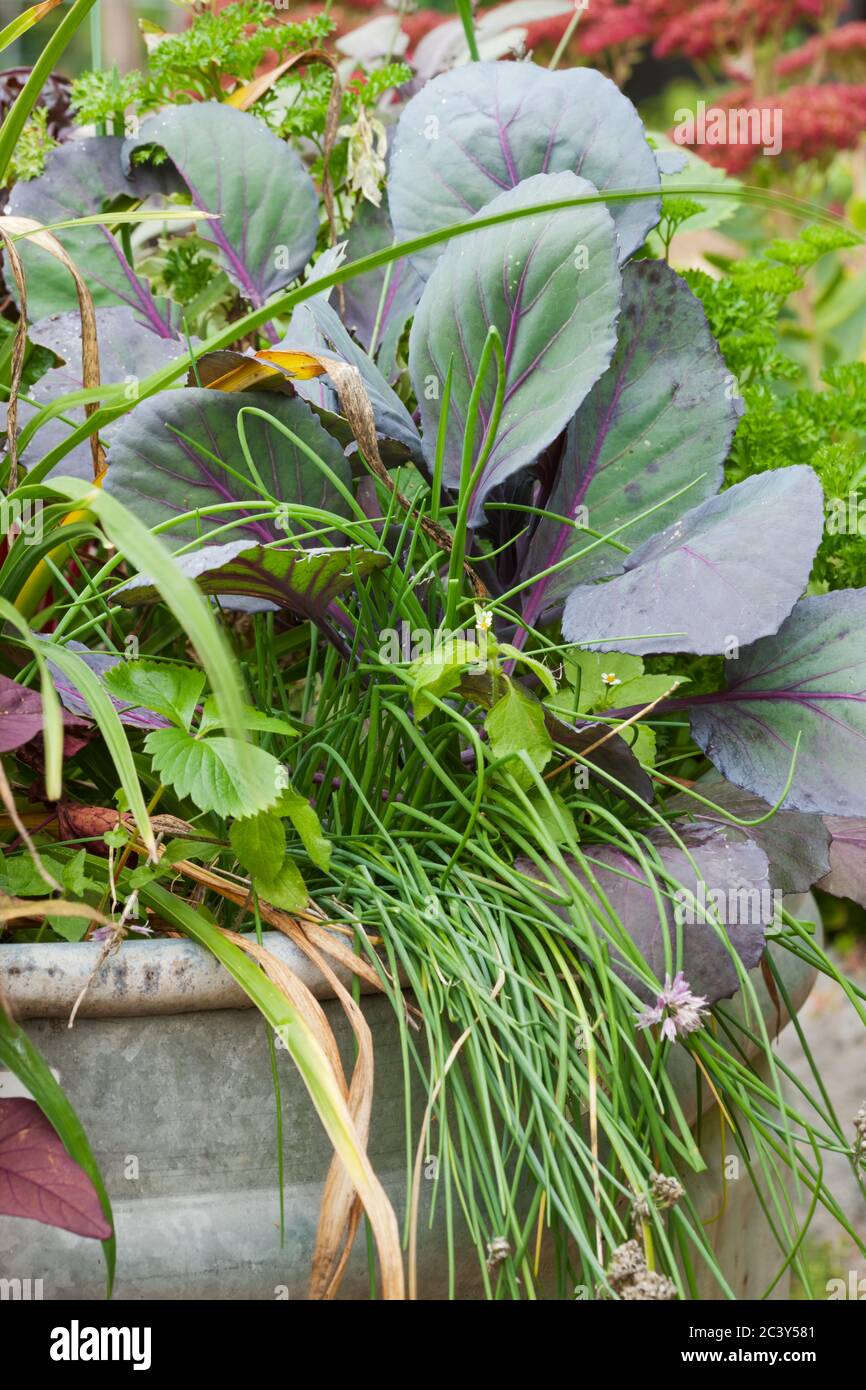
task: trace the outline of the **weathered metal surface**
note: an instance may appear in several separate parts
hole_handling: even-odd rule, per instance
[[[99,946],[47,945],[0,948],[0,981],[28,1031],[59,1078],[86,1128],[114,1205],[118,1243],[117,1299],[296,1299],[305,1297],[321,1190],[332,1152],[300,1077],[284,1050],[277,1050],[284,1132],[286,1240],[280,1247],[275,1099],[265,1023],[206,950],[184,940],[126,943],[93,981],[72,1030],[65,1026],[71,1007],[98,959]],[[706,1228],[737,1298],[756,1297],[782,1262],[766,1231],[757,1199],[746,1174],[722,1188],[719,1114],[705,1113],[702,1143],[711,1171],[688,1182]],[[99,1244],[31,1221],[0,1217],[0,1278],[41,1279],[45,1299],[98,1299],[104,1297],[104,1272]],[[406,1195],[404,1087],[399,1024],[387,999],[369,994],[363,1005],[374,1035],[376,1076],[370,1152],[374,1167],[401,1217]],[[419,1230],[420,1297],[446,1298],[448,1287],[442,1201],[431,1232],[425,1214],[434,1184],[424,1182]],[[286,938],[268,933],[265,943],[292,966],[321,999],[348,1068],[353,1056],[353,1036],[330,989]],[[457,1298],[474,1299],[481,1294],[477,1255],[462,1231],[458,1233]],[[356,1241],[341,1297],[367,1298],[369,1279],[364,1241]],[[776,951],[794,1005],[799,1008],[812,986],[812,973],[788,954]],[[678,1047],[670,1060],[685,1111],[695,1114],[694,1064]],[[776,1011],[758,971],[752,973],[767,1030],[776,1032]],[[425,1102],[424,1087],[413,1078],[412,1151]],[[699,1277],[701,1297],[719,1297],[718,1289]],[[798,904],[801,916],[818,916],[809,900]],[[772,1296],[785,1296],[784,1280]],[[741,998],[725,1007],[742,1010]]]
[[[187,938],[152,940],[128,940],[108,958],[91,981],[102,950],[102,943],[11,944],[0,947],[0,982],[17,1018],[67,1018],[83,989],[87,988],[77,1014],[81,1018],[112,1018],[181,1013],[204,1010],[253,1008],[252,1002],[213,955]],[[262,937],[267,948],[285,962],[319,999],[333,997],[333,991],[315,966],[288,938],[278,932],[268,932]],[[350,973],[337,967],[335,972],[345,985],[352,983]],[[362,993],[372,988],[362,982]]]

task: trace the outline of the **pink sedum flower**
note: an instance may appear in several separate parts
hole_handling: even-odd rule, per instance
[[[757,100],[747,87],[733,89],[713,102],[720,109],[745,108],[751,111],[772,110],[782,132],[782,159],[788,163],[814,159],[829,158],[838,150],[856,147],[866,126],[866,84],[827,83],[816,85],[793,86],[771,96]],[[723,167],[730,175],[739,176],[761,157],[761,145],[738,143],[697,146],[698,152],[707,162]]]
[[[817,22],[826,6],[827,0],[757,0],[674,0],[641,0],[641,6],[655,34],[654,54],[658,57],[678,53],[694,59],[715,60],[727,53],[738,53],[764,39],[778,36],[803,22]]]
[[[666,975],[664,988],[658,995],[654,1006],[648,1007],[638,1017],[636,1026],[641,1029],[661,1024],[661,1035],[670,1042],[675,1042],[678,1037],[687,1035],[703,1027],[705,1015],[708,1011],[707,999],[693,994],[681,971],[672,980]]]
[[[818,67],[823,77],[829,72],[834,76],[849,76],[852,69],[856,73],[861,72],[866,61],[866,21],[853,21],[836,28],[814,35],[798,48],[783,54],[776,64],[776,72],[781,75],[806,71]]]

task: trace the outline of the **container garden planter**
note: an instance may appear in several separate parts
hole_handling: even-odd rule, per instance
[[[115,1299],[294,1299],[306,1297],[324,1176],[331,1149],[284,1050],[280,1055],[285,1175],[285,1243],[280,1244],[273,1082],[260,1020],[241,991],[207,952],[189,941],[129,942],[92,979],[71,1031],[68,1016],[99,958],[99,946],[85,943],[7,947],[0,959],[0,985],[84,1121],[111,1195],[119,1247]],[[105,1272],[96,1243],[23,1218],[0,1217],[4,1268],[41,1283],[43,1299],[103,1299]],[[399,1035],[391,1005],[364,985],[362,1003],[376,1040],[376,1086],[370,1151],[385,1189],[402,1215],[407,1197],[404,1084]],[[728,1180],[728,1194],[712,1240],[722,1268],[737,1298],[752,1298],[770,1284],[781,1260],[749,1181]],[[724,1165],[719,1163],[719,1111],[705,1093],[701,1102],[707,1173],[689,1178],[704,1220],[722,1207]],[[307,983],[322,1003],[345,1052],[351,1045],[350,1031],[328,985],[297,948],[277,933],[266,933],[263,942]],[[429,1229],[423,1219],[419,1261],[419,1297],[438,1300],[450,1294],[444,1224],[441,1218]],[[480,1281],[474,1249],[463,1230],[452,1297],[478,1298]],[[339,1297],[359,1299],[369,1293],[369,1272],[363,1250],[355,1249]],[[670,1060],[683,1106],[695,1120],[694,1068],[679,1049]],[[811,989],[813,971],[789,959],[783,971],[791,1003],[798,1009]],[[755,971],[765,1023],[772,1032],[786,1024]],[[804,915],[816,915],[814,900],[788,904]],[[416,1078],[412,1092],[420,1114],[425,1096]],[[6,1073],[0,1097],[7,1095],[14,1078]],[[783,1297],[788,1283],[780,1281],[773,1296]],[[746,1256],[742,1229],[751,1231]],[[714,1297],[708,1280],[699,1293]]]

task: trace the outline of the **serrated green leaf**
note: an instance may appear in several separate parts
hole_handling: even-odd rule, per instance
[[[564,663],[564,674],[567,681],[578,693],[576,708],[579,713],[594,709],[604,703],[612,690],[618,691],[627,682],[634,682],[643,672],[643,663],[640,658],[627,654],[614,651],[602,654],[574,649]]]
[[[273,906],[289,912],[299,911],[307,905],[309,898],[303,878],[297,866],[291,858],[286,857],[277,876],[271,879],[254,877],[254,886],[258,895]]]
[[[195,739],[181,728],[154,730],[146,739],[145,748],[152,755],[154,768],[181,799],[188,798],[201,810],[215,812],[224,817],[242,817],[269,808],[277,798],[282,767],[273,756],[254,746],[224,737]]]
[[[128,882],[131,889],[135,891],[165,876],[170,872],[171,866],[161,861],[158,865],[144,864],[131,871]]]
[[[633,680],[625,681],[611,692],[612,699],[607,702],[619,708],[647,705],[660,698],[674,686],[687,683],[687,679],[673,676],[669,675],[645,675]]]
[[[196,586],[185,578],[159,538],[151,534],[138,517],[99,487],[71,477],[52,477],[52,488],[93,512],[129,562],[152,577],[164,602],[180,624],[208,676],[210,687],[224,712],[227,726],[236,737],[241,735],[241,688],[239,672],[226,637]],[[77,664],[70,662],[65,674],[70,675],[98,718],[91,694],[94,686],[109,707],[121,734],[124,730],[100,684],[79,658]],[[143,823],[139,809],[140,788],[127,782],[122,764],[115,757],[124,790],[146,843],[151,844],[153,837],[145,814]],[[113,740],[99,724],[111,749]],[[55,649],[51,659],[58,663]],[[67,659],[75,654],[63,651]]]
[[[482,660],[480,649],[475,643],[456,639],[444,643],[428,654],[418,658],[410,667],[410,674],[413,678],[412,697],[415,720],[423,719],[435,708],[428,695],[440,697],[450,692],[459,684],[461,675],[467,666],[478,665]]]
[[[630,745],[635,755],[644,767],[654,767],[656,756],[656,735],[654,730],[647,725],[638,723],[625,732],[623,736]]]
[[[506,643],[498,645],[498,651],[500,655],[513,659],[523,664],[533,671],[551,695],[555,695],[557,690],[557,683],[549,669],[540,661],[527,655],[516,647]]]
[[[543,769],[553,752],[553,743],[545,724],[544,707],[522,691],[519,685],[511,682],[507,691],[490,709],[485,724],[492,751],[496,759],[509,758],[524,751],[539,771]],[[528,769],[518,759],[509,769],[522,787],[532,785],[532,778]]]
[[[243,716],[243,727],[248,731],[277,733],[289,737],[297,737],[298,730],[290,721],[276,716],[263,714],[252,706],[244,704],[242,708]],[[198,728],[198,733],[203,734],[219,727],[224,727],[224,722],[216,706],[216,702],[209,695],[203,703],[201,719]]]
[[[284,828],[278,814],[272,811],[235,820],[230,829],[229,836],[232,849],[246,872],[256,880],[272,880],[277,879],[286,856],[286,844]]]
[[[101,885],[87,875],[86,871],[87,855],[85,848],[81,848],[73,857],[65,862],[62,869],[62,882],[65,890],[70,896],[82,897],[87,889],[99,891]]]
[[[304,846],[310,859],[315,866],[326,872],[330,868],[331,845],[324,833],[317,813],[305,796],[291,788],[283,791],[274,810],[276,815],[289,818]]]
[[[0,878],[4,891],[14,897],[38,896],[46,896],[46,882],[38,872],[32,860],[28,854],[9,855],[0,866]],[[57,880],[61,880],[65,864],[51,855],[43,853],[41,859],[45,870]]]
[[[194,667],[144,660],[119,663],[105,672],[104,681],[111,694],[117,699],[132,707],[142,706],[163,716],[185,730],[189,729],[205,684],[205,674]]]

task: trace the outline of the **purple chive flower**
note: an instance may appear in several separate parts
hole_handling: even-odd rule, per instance
[[[101,926],[92,932],[89,939],[93,941],[106,941],[124,928],[122,923]],[[153,936],[153,928],[147,924],[129,923],[125,927],[126,931],[146,936]]]
[[[666,975],[664,988],[657,996],[655,1005],[644,1010],[638,1017],[636,1026],[641,1029],[660,1024],[662,1036],[671,1042],[675,1042],[678,1036],[685,1036],[701,1028],[707,1011],[707,999],[693,994],[682,973],[678,972],[673,981]]]

